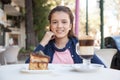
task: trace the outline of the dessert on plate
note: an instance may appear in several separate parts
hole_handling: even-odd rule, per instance
[[[49,56],[43,54],[43,52],[39,52],[41,53],[32,53],[31,52],[30,57],[29,70],[47,70],[48,69],[48,65],[50,58]]]

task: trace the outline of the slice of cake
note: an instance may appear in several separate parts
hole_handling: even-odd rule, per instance
[[[33,53],[32,54],[31,52],[30,57],[29,70],[47,70],[48,69],[48,65],[50,58],[50,57],[45,55]]]

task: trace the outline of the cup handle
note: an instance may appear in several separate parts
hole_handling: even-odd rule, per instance
[[[78,42],[76,45],[76,52],[79,56],[80,54],[80,47]]]

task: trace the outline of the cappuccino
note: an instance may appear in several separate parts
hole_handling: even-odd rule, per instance
[[[80,49],[80,56],[83,58],[87,59],[91,59],[93,57],[94,53],[94,39],[90,37],[91,38],[85,37],[83,39],[82,37],[79,41]]]

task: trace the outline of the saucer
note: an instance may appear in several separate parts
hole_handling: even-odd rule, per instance
[[[32,70],[26,69],[22,69],[21,72],[26,73],[49,73],[53,71],[51,70]]]
[[[49,66],[47,70],[29,70],[29,68],[28,67],[24,67],[20,69],[20,72],[25,73],[33,73],[31,74],[37,73],[42,74],[43,73],[47,73],[45,74],[50,73],[54,70],[50,67]]]
[[[71,67],[73,67],[73,71],[80,72],[93,72],[99,70],[99,69],[105,67],[103,65],[99,64],[91,64],[88,66],[81,64],[75,64],[75,65]]]

